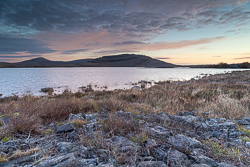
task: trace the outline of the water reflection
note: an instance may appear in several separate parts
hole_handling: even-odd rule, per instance
[[[188,80],[197,76],[202,76],[205,74],[210,74],[223,73],[237,70],[239,69],[207,69],[171,68],[138,68],[130,67],[132,68],[124,67],[87,67],[83,68],[0,68],[0,94],[3,94],[3,96],[8,96],[14,94],[20,95],[29,91],[35,95],[42,95],[39,89],[46,87],[50,87],[54,88],[56,93],[61,93],[64,89],[68,89],[74,92],[78,91],[80,86],[86,86],[90,84],[96,89],[107,86],[109,90],[116,89],[127,89],[132,87],[132,84],[141,80],[151,81],[178,80]]]

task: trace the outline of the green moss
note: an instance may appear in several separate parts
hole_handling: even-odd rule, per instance
[[[52,132],[52,130],[51,129],[47,129],[43,131],[42,134],[46,135],[47,134],[51,134]]]
[[[148,139],[148,134],[145,132],[141,132],[141,133],[130,137],[129,139],[133,142],[137,143],[141,143]]]
[[[5,136],[2,138],[2,142],[7,142],[13,139],[12,137]]]
[[[242,132],[248,137],[250,137],[250,130],[243,127],[244,126],[240,126],[239,125],[238,130]]]

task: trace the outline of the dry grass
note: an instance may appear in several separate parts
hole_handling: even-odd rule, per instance
[[[81,136],[81,142],[84,146],[89,147],[87,146],[91,146],[97,149],[101,149],[106,148],[106,145],[104,141],[105,137],[104,139],[104,134],[102,132],[99,132],[91,134],[91,136]]]
[[[101,123],[103,126],[103,130],[108,133],[112,136],[117,135],[123,135],[123,136],[128,134],[129,133],[134,134],[132,133],[137,134],[141,132],[140,125],[139,127],[138,121],[132,118],[133,119],[128,119],[123,117],[119,117],[115,115],[111,114],[108,119],[101,122]]]
[[[8,156],[4,156],[2,157],[0,153],[0,163],[6,162],[9,161],[7,157]]]
[[[70,121],[69,122],[75,126],[73,127],[80,128],[85,124],[88,122],[85,120],[75,119]]]
[[[22,157],[26,156],[31,155],[39,151],[40,150],[39,147],[34,147],[36,148],[32,148],[28,150],[24,151],[18,150],[16,151],[9,157],[8,158],[9,161]]]
[[[243,146],[234,148],[230,148],[226,147],[223,145],[210,140],[206,141],[203,141],[204,143],[205,144],[210,148],[208,152],[207,151],[207,156],[209,156],[209,157],[219,161],[224,161],[236,166],[250,166],[250,158],[249,153],[250,149],[247,148]]]

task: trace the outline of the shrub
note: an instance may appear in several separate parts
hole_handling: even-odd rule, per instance
[[[88,122],[85,120],[75,119],[70,121],[68,121],[72,124],[77,128],[80,128],[85,124]]]
[[[9,132],[11,134],[22,134],[26,135],[31,134],[40,134],[39,128],[41,124],[40,125],[41,121],[40,118],[36,115],[28,115],[24,113],[23,115],[23,113],[16,116],[11,117],[10,122],[11,120],[11,122],[8,127],[6,127],[7,132]]]
[[[112,135],[127,135],[129,133],[140,133],[141,130],[139,126],[138,121],[134,120],[133,118],[131,119],[124,118],[122,117],[118,117],[114,115],[110,115],[108,119],[102,122],[104,131],[105,131],[111,134]]]

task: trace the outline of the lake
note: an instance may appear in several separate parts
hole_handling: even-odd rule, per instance
[[[45,95],[40,92],[41,88],[50,87],[54,88],[56,94],[62,93],[66,89],[67,89],[73,92],[79,91],[79,87],[85,86],[91,84],[94,89],[106,89],[102,87],[107,87],[108,90],[119,89],[127,89],[131,88],[133,83],[143,80],[154,82],[169,80],[173,81],[180,80],[188,80],[192,78],[196,78],[204,75],[205,74],[213,74],[224,73],[234,71],[239,71],[239,69],[221,69],[191,68],[152,68],[120,67],[82,67],[78,68],[0,68],[0,94],[4,96],[29,94],[38,95]]]

